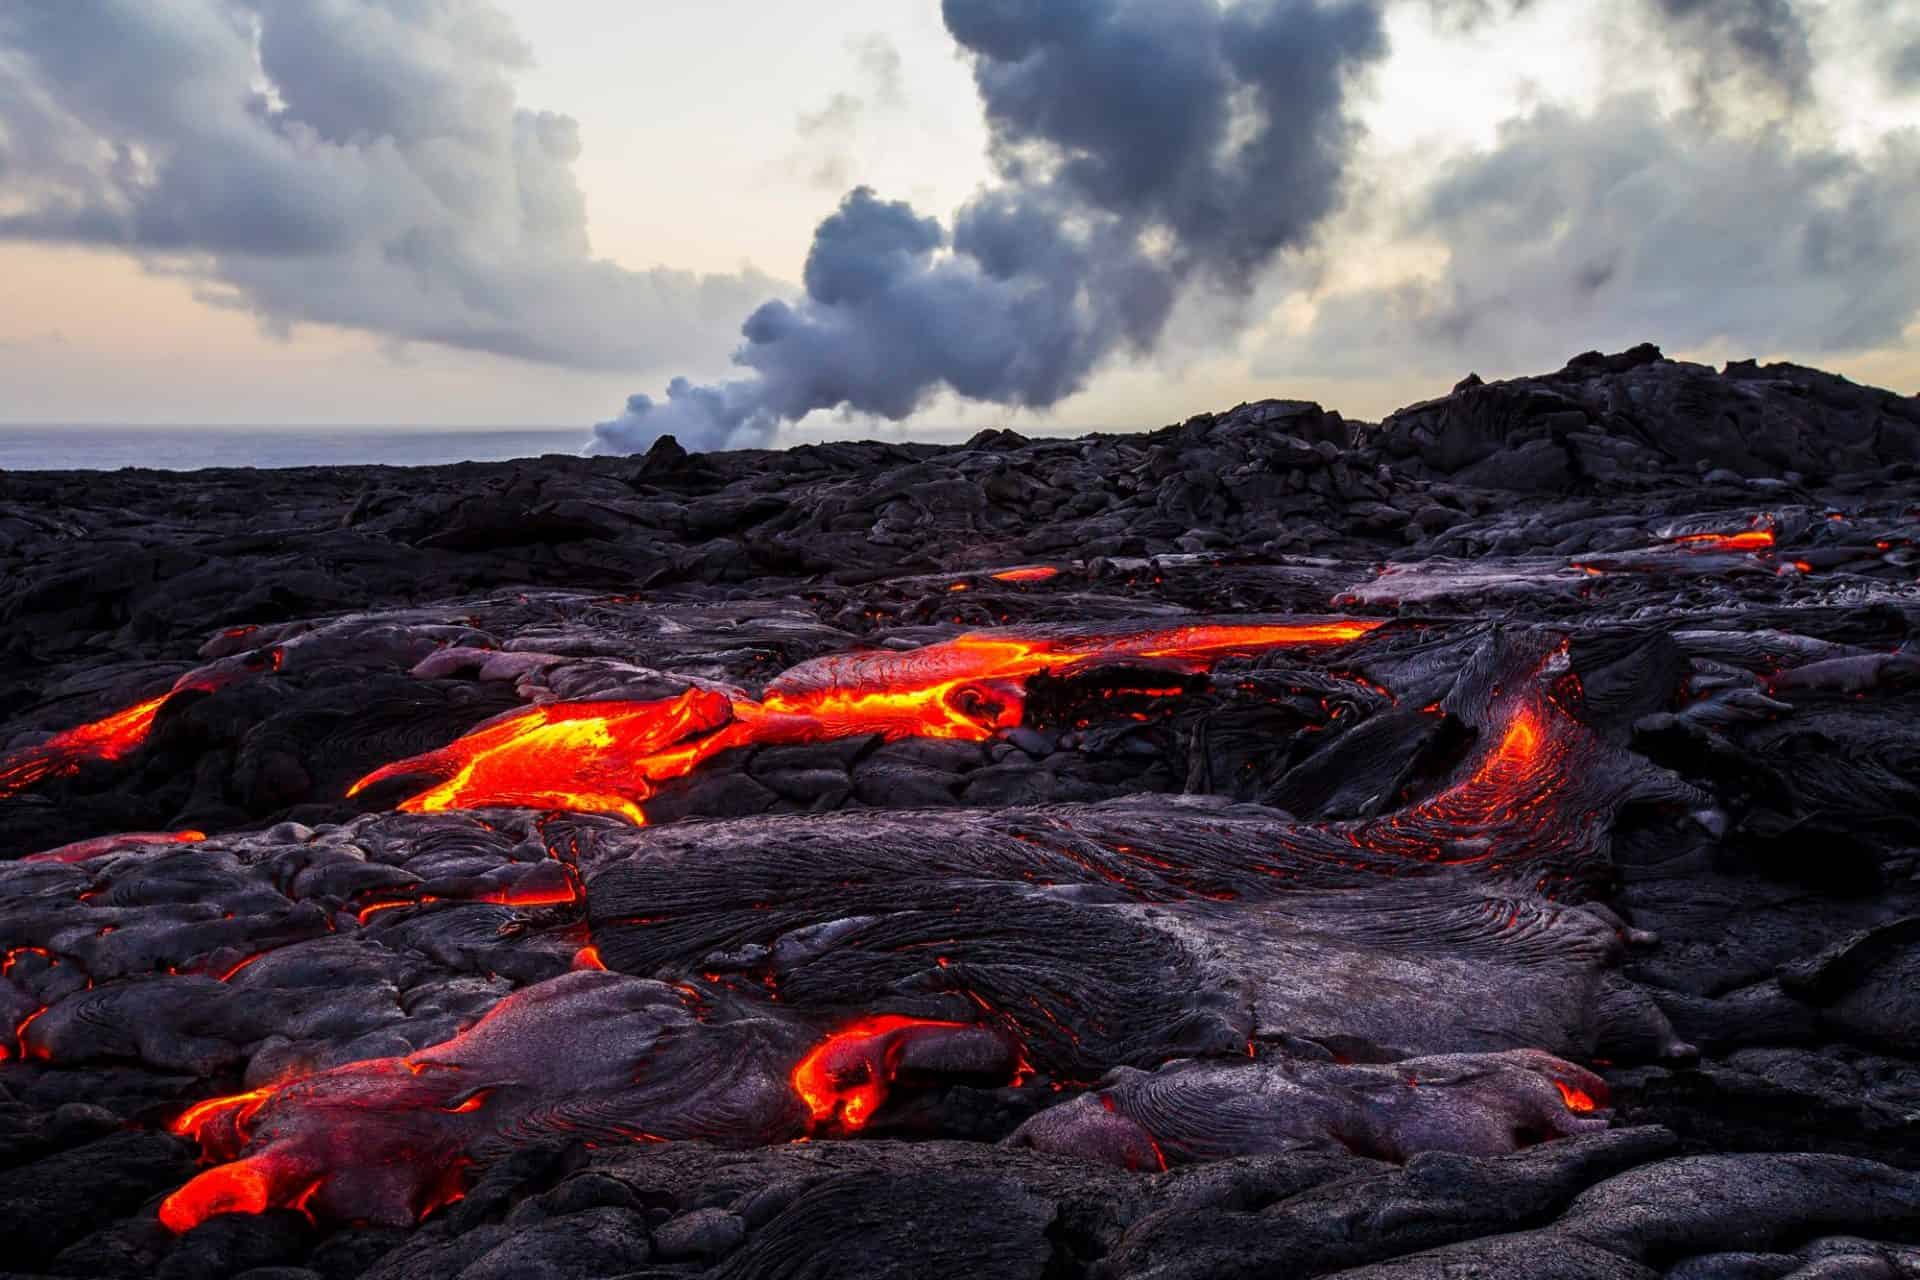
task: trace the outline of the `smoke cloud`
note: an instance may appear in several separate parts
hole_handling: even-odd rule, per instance
[[[767,443],[781,424],[836,407],[899,420],[940,390],[1010,406],[1045,407],[1080,389],[1096,366],[1118,353],[1151,350],[1183,290],[1193,285],[1241,291],[1282,251],[1303,245],[1339,203],[1356,133],[1345,106],[1353,75],[1386,53],[1379,9],[1370,2],[1166,0],[943,0],[945,26],[968,54],[989,127],[997,183],[958,211],[948,226],[862,187],[853,191],[818,229],[805,269],[805,297],[763,304],[747,318],[735,360],[748,376],[707,387],[676,379],[663,401],[634,395],[622,416],[595,429],[602,448],[632,451],[669,432],[694,449]]]
[[[676,270],[631,271],[590,255],[584,199],[572,169],[581,147],[573,119],[519,108],[512,83],[531,58],[502,11],[486,0],[12,0],[0,6],[0,237],[110,246],[138,253],[156,268],[190,275],[210,300],[251,311],[277,330],[312,321],[582,369],[654,369],[706,358],[729,345],[740,314],[778,286],[766,277],[699,276]]]

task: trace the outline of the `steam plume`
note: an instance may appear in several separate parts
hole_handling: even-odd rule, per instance
[[[1352,74],[1386,52],[1377,5],[1365,1],[1245,0],[1224,7],[1212,0],[943,0],[946,28],[970,56],[990,130],[997,183],[960,209],[949,226],[860,187],[819,227],[806,265],[804,298],[766,303],[748,317],[735,360],[749,375],[712,386],[673,381],[664,401],[634,395],[620,418],[597,427],[601,447],[631,451],[669,432],[694,449],[765,443],[782,423],[834,407],[901,419],[943,387],[973,399],[1026,407],[1045,407],[1083,387],[1091,371],[1111,354],[1152,349],[1181,290],[1197,283],[1238,290],[1281,251],[1303,244],[1338,203],[1356,132],[1344,107]]]

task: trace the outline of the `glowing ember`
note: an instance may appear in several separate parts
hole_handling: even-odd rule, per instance
[[[967,1031],[969,1024],[921,1019],[897,1015],[868,1017],[827,1038],[806,1055],[795,1068],[790,1081],[817,1124],[836,1122],[848,1132],[862,1128],[885,1100],[898,1068],[902,1032],[932,1028]]]
[[[494,807],[616,813],[642,825],[644,804],[665,781],[685,776],[719,752],[751,745],[810,743],[877,732],[889,740],[918,737],[982,741],[1022,722],[1025,677],[1100,662],[1151,660],[1198,672],[1225,655],[1295,645],[1337,645],[1360,639],[1383,624],[1377,620],[1277,624],[1199,624],[1110,635],[1028,635],[976,631],[912,652],[873,651],[831,656],[799,665],[772,682],[759,702],[696,688],[667,700],[543,704],[510,714],[441,749],[386,766],[355,783],[350,796],[393,778],[416,777],[439,780],[399,806],[408,813]]]

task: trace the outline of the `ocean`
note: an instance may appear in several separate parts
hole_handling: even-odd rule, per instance
[[[0,425],[0,470],[111,470],[127,467],[186,470],[220,467],[293,467],[317,465],[427,465],[581,453],[592,436],[588,427],[497,429],[399,427],[314,428],[209,426],[136,427],[39,425]]]

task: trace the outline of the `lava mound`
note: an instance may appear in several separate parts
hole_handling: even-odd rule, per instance
[[[1790,1276],[1920,1276],[1920,557],[1916,403],[1791,366],[1700,369],[1642,349],[1407,409],[1378,427],[1275,401],[1143,436],[1036,442],[997,432],[960,446],[829,445],[783,453],[561,460],[418,470],[0,475],[0,954],[0,1219],[10,1273],[59,1276],[634,1277]]]

